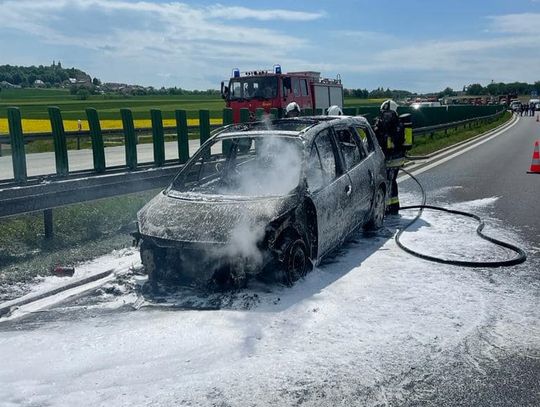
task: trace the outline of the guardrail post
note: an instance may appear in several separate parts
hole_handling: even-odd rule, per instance
[[[53,213],[52,209],[47,209],[43,211],[44,219],[44,229],[45,239],[50,239],[52,238],[54,234],[53,221]]]
[[[157,167],[163,166],[165,159],[164,130],[163,127],[162,114],[160,110],[156,109],[151,109],[152,132],[154,159],[154,165]]]
[[[60,176],[67,176],[69,172],[68,156],[66,139],[64,127],[60,109],[57,107],[49,107],[48,110],[54,142],[56,169],[56,174]]]
[[[250,112],[248,108],[241,108],[240,111],[240,123],[246,123],[250,121]]]
[[[223,124],[224,126],[229,125],[233,123],[233,112],[231,108],[224,108],[223,111]],[[222,143],[222,149],[223,155],[227,156],[232,145],[230,140],[224,140]]]
[[[137,167],[137,151],[136,147],[137,143],[134,126],[132,111],[126,108],[120,109],[122,121],[125,140],[125,145],[126,163],[127,167],[131,170],[135,170]]]
[[[25,149],[22,129],[20,109],[11,106],[7,111],[11,146],[12,162],[14,177],[15,181],[23,183],[27,181],[27,171],[25,153]]]
[[[87,108],[86,113],[89,125],[90,132],[92,144],[94,170],[99,173],[104,172],[106,168],[103,137],[100,124],[97,110],[93,108]]]
[[[201,145],[205,142],[210,138],[210,114],[209,110],[200,110],[199,113],[199,119],[200,139],[200,143]]]
[[[185,163],[189,158],[189,141],[187,119],[187,115],[185,110],[176,110],[175,113],[177,132],[178,154],[180,163]]]

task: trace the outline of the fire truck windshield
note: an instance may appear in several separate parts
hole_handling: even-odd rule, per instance
[[[246,77],[231,79],[229,88],[230,90],[229,100],[268,99],[272,99],[277,97],[278,87],[278,77],[267,77],[261,76],[259,77]]]

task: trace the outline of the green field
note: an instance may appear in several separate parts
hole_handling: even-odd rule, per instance
[[[21,108],[21,115],[23,119],[48,119],[47,106],[58,106],[61,110],[64,119],[78,120],[86,118],[85,111],[86,107],[93,107],[99,111],[101,119],[121,119],[119,111],[122,107],[132,109],[135,119],[150,119],[150,109],[161,109],[164,119],[173,119],[175,109],[183,109],[190,112],[189,118],[197,118],[199,109],[206,109],[210,110],[212,118],[221,118],[225,103],[220,97],[199,95],[186,95],[134,96],[130,97],[105,95],[94,95],[85,100],[78,100],[75,95],[71,95],[67,89],[3,89],[0,93],[0,118],[5,118],[7,114],[6,107],[15,106]],[[348,98],[344,101],[346,106],[373,105],[381,103],[381,99],[366,99]]]
[[[173,119],[175,109],[184,109],[193,113],[193,117],[198,117],[195,112],[201,109],[207,109],[211,111],[213,117],[221,117],[221,113],[225,105],[220,97],[192,95],[182,96],[175,95],[151,96],[135,96],[131,97],[104,95],[92,95],[86,100],[78,100],[76,96],[70,94],[68,90],[58,89],[3,89],[0,93],[0,118],[6,118],[6,108],[10,106],[20,107],[22,119],[48,119],[47,106],[57,106],[61,109],[63,118],[75,120],[86,118],[85,110],[88,106],[95,108],[99,111],[101,119],[121,119],[119,111],[122,108],[131,108],[135,119],[150,119],[150,109],[162,109],[164,119]]]

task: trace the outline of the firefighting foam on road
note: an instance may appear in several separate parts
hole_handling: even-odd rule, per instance
[[[399,218],[389,218],[385,228],[374,235],[358,235],[291,288],[252,280],[245,289],[211,294],[182,289],[164,303],[144,304],[133,312],[138,297],[135,279],[141,264],[136,250],[117,253],[91,262],[85,270],[104,268],[119,261],[127,275],[103,286],[91,296],[77,298],[20,320],[18,326],[0,323],[0,357],[12,369],[0,372],[0,398],[12,406],[21,397],[35,404],[65,405],[77,401],[78,405],[170,404],[180,401],[184,404],[211,405],[224,400],[233,405],[293,404],[302,401],[311,405],[335,405],[337,400],[370,404],[425,397],[425,393],[415,393],[414,383],[438,369],[444,370],[459,362],[467,374],[496,367],[498,358],[510,348],[526,357],[535,357],[529,350],[539,334],[533,298],[538,287],[532,280],[535,264],[492,272],[429,264],[399,250],[390,236],[415,214],[410,210]],[[488,247],[486,242],[473,237],[474,223],[439,213],[426,213],[418,226],[406,234],[405,240],[419,250],[436,250],[439,254],[452,257],[466,250],[475,258],[500,258],[508,254]],[[487,214],[497,197],[451,206]],[[490,231],[502,239],[520,239],[494,219],[489,219]],[[414,194],[403,194],[405,203],[415,203]],[[53,285],[51,276],[42,284]]]

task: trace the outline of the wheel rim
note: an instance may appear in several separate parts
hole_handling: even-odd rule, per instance
[[[305,276],[307,267],[307,258],[306,253],[302,244],[297,241],[293,245],[290,251],[289,260],[287,266],[287,280],[290,285],[299,279]]]

